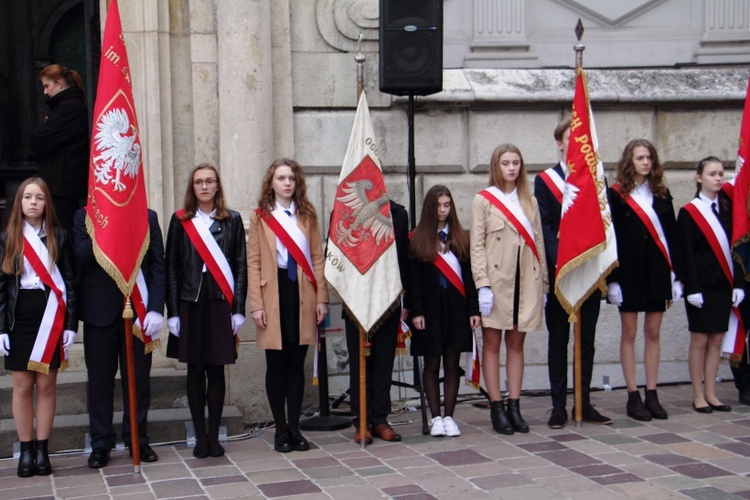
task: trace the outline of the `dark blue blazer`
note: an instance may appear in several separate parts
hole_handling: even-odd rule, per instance
[[[558,236],[561,217],[562,207],[541,176],[537,175],[534,180],[534,195],[537,200],[540,213],[543,236],[548,272],[550,290],[553,294],[554,289],[556,265],[558,252]],[[552,168],[558,176],[564,179],[564,174],[562,168],[559,163]]]
[[[92,243],[85,226],[85,208],[77,210],[74,221],[74,246],[78,275],[79,317],[82,322],[101,327],[112,324],[116,318],[121,317],[124,306],[122,294],[112,278],[103,270],[94,257]],[[163,314],[165,301],[166,277],[163,239],[156,212],[148,209],[150,237],[149,247],[141,266],[149,293],[147,311],[153,311]]]

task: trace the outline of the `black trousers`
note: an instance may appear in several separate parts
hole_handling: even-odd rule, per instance
[[[554,293],[549,293],[545,311],[545,318],[549,333],[548,342],[548,367],[551,395],[553,406],[565,408],[568,385],[567,381],[568,367],[568,345],[573,325],[568,322],[568,315],[562,307]],[[594,361],[596,324],[598,319],[601,301],[601,292],[597,289],[583,304],[581,308],[581,367],[582,401],[583,405],[588,405],[590,400],[590,389]]]
[[[124,411],[122,432],[123,440],[128,447],[131,441],[128,391],[127,384],[127,369],[124,324],[122,318],[118,317],[113,324],[103,327],[84,324],[84,347],[85,361],[88,373],[88,401],[91,443],[92,448],[102,447],[109,449],[115,444],[116,434],[113,423],[113,414],[115,379],[119,363],[120,369]],[[137,399],[137,411],[139,444],[149,444],[149,437],[147,431],[147,415],[151,401],[150,384],[150,373],[153,355],[144,353],[144,345],[141,340],[133,338]]]
[[[387,417],[391,410],[391,402],[390,393],[393,367],[401,312],[400,308],[391,314],[371,336],[371,354],[366,359],[366,368],[367,406],[368,422],[374,426],[386,423]],[[350,405],[355,416],[354,423],[358,426],[359,416],[359,334],[357,326],[345,315],[347,348],[349,355],[350,377]]]

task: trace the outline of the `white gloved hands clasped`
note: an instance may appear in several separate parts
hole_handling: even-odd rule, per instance
[[[152,337],[160,331],[163,325],[163,315],[155,311],[148,311],[144,319],[143,330],[147,336]]]
[[[610,303],[615,305],[619,307],[623,302],[623,296],[621,288],[619,283],[613,282],[608,284],[607,289],[607,298]]]
[[[697,308],[701,308],[703,304],[703,298],[702,293],[695,293],[693,294],[689,294],[686,298],[687,302],[692,305],[692,306]]]
[[[231,317],[231,323],[233,335],[237,336],[239,332],[244,323],[246,318],[243,314],[233,314]]]
[[[739,288],[734,288],[732,294],[732,303],[734,308],[738,307],[740,303],[744,300],[745,296],[745,294],[744,290]]]
[[[478,291],[478,295],[479,309],[481,314],[486,317],[490,315],[492,308],[494,304],[494,299],[493,294],[490,287],[481,287]]]
[[[167,319],[167,326],[169,333],[179,338],[180,330],[180,320],[179,316],[175,316]]]

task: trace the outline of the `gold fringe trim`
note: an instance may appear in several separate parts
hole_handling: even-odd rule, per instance
[[[374,324],[370,331],[366,332],[366,336],[365,340],[369,342],[371,332],[378,329],[388,317],[395,311],[401,307],[401,297],[403,291],[399,293],[399,295],[386,310]],[[352,322],[360,329],[364,329],[360,323],[342,298],[342,308]],[[338,296],[341,296],[340,292]],[[338,291],[333,287],[338,292]]]
[[[746,267],[742,259],[734,250],[738,246],[750,242],[750,233],[748,233],[732,245],[732,249],[731,253],[733,261],[737,263],[741,268],[743,272],[745,281],[750,283],[750,273]],[[748,198],[748,203],[750,203],[750,198]]]
[[[556,280],[555,291],[555,295],[563,308],[569,315],[569,322],[575,322],[575,314],[596,289],[606,292],[606,277],[620,264],[616,259],[599,277],[597,281],[586,291],[576,304],[570,304],[560,291],[558,285],[559,282],[567,273],[572,271],[584,262],[602,253],[606,248],[607,243],[605,241],[583,253],[567,263],[560,269]]]
[[[150,234],[148,230],[145,233],[143,244],[139,251],[134,268],[130,272],[130,278],[127,282],[124,276],[119,269],[100,248],[95,238],[95,229],[94,224],[86,212],[85,224],[87,232],[92,240],[93,252],[97,262],[114,281],[122,293],[126,297],[130,297],[134,288],[138,270],[141,266],[144,257],[148,249],[150,242]]]
[[[27,370],[33,371],[41,373],[48,375],[50,371],[50,366],[48,363],[44,363],[36,361],[32,361],[30,360],[27,365]]]
[[[312,384],[314,386],[318,386],[319,384],[319,382],[318,377],[313,377]]]
[[[132,330],[133,328],[133,335],[142,342],[144,343],[144,350],[145,354],[151,353],[157,349],[161,347],[161,339],[159,338],[146,343],[144,339],[144,334],[142,330],[134,324]]]
[[[60,371],[65,371],[69,366],[70,365],[69,360],[66,359],[61,362]]]
[[[465,385],[469,386],[475,389],[475,390],[479,390],[481,389],[480,384],[475,383],[470,380],[471,379],[465,379]]]

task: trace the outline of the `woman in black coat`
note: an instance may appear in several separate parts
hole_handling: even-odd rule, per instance
[[[664,182],[663,169],[654,146],[649,141],[638,139],[630,142],[625,148],[617,167],[617,181],[608,191],[613,224],[616,234],[619,265],[608,277],[608,301],[619,307],[622,328],[620,352],[622,368],[628,391],[627,415],[637,420],[666,419],[668,415],[660,404],[656,393],[660,356],[660,326],[667,302],[679,299],[682,294],[682,286],[678,279],[680,273],[674,266],[680,262],[677,257],[676,224],[671,195]],[[639,312],[645,312],[644,327],[645,346],[644,359],[646,379],[645,404],[641,399],[636,383],[635,341]]]
[[[416,330],[411,341],[411,355],[424,357],[423,379],[425,391],[432,418],[429,422],[431,436],[459,436],[460,431],[453,418],[457,398],[460,375],[459,363],[461,352],[472,352],[474,339],[472,331],[480,325],[480,320],[476,289],[473,282],[469,260],[469,237],[459,222],[451,194],[447,187],[438,184],[429,190],[425,197],[420,221],[413,233],[409,244],[410,270],[408,292],[412,322]],[[439,372],[441,356],[443,360],[445,413],[442,417],[440,410]]]
[[[33,151],[39,158],[41,163],[39,174],[48,184],[60,225],[72,235],[73,222],[75,213],[79,207],[79,202],[86,197],[89,167],[90,139],[88,115],[81,78],[76,71],[54,64],[44,68],[41,73],[41,81],[45,94],[49,98],[47,102],[49,110],[43,122],[32,132],[30,145]]]
[[[710,413],[714,411],[731,411],[730,407],[720,402],[715,393],[715,387],[722,347],[723,338],[729,327],[733,307],[737,307],[744,298],[744,277],[742,269],[731,257],[732,212],[730,202],[722,194],[724,167],[717,157],[707,157],[699,162],[696,175],[697,190],[695,199],[680,209],[677,221],[680,245],[682,249],[684,286],[686,299],[686,310],[690,334],[689,369],[693,391],[693,409],[700,413]],[[710,241],[718,244],[724,255],[717,256]]]

